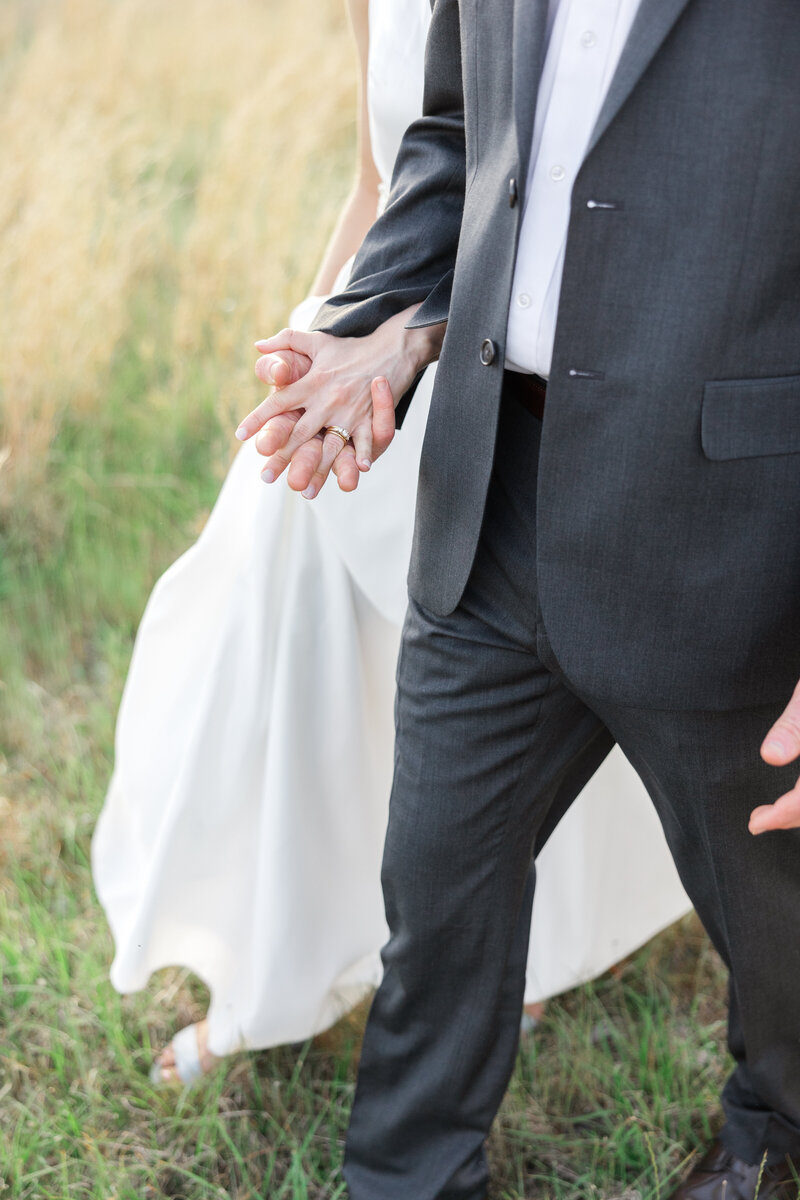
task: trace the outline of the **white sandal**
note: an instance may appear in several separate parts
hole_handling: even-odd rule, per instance
[[[531,1016],[527,1012],[523,1011],[520,1023],[520,1033],[523,1038],[527,1038],[534,1034],[540,1023],[540,1018]]]
[[[150,1081],[157,1085],[163,1085],[175,1083],[185,1087],[193,1086],[197,1081],[209,1073],[212,1067],[205,1069],[202,1062],[198,1036],[198,1028],[199,1022],[185,1027],[176,1033],[169,1044],[175,1059],[174,1065],[164,1067],[158,1060],[153,1063],[150,1072]]]

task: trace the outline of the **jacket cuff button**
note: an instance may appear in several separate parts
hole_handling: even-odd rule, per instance
[[[510,208],[514,208],[518,199],[518,190],[516,178],[512,178],[509,180],[508,191],[508,199]]]
[[[495,361],[497,354],[497,345],[490,339],[485,339],[482,343],[480,353],[480,361],[485,366],[489,366]]]

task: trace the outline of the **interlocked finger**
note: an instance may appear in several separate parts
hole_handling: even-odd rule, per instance
[[[322,454],[318,465],[310,479],[304,494],[307,498],[313,498],[320,490],[326,481],[334,463],[345,450],[352,451],[351,443],[345,441],[339,434],[329,430],[324,437]]]
[[[302,382],[293,386],[291,393],[294,398],[292,402],[287,402],[287,389],[277,388],[243,419],[235,433],[238,440],[247,440],[260,430],[270,421],[279,415],[303,409],[303,396],[298,391],[302,386]]]
[[[362,471],[368,471],[372,465],[373,455],[372,425],[370,420],[355,427],[352,434],[352,440],[355,450],[357,464]]]
[[[372,432],[372,457],[373,461],[385,451],[393,439],[395,432],[395,402],[392,390],[386,378],[381,376],[372,381],[371,394],[373,405]]]
[[[273,455],[285,445],[304,410],[298,410],[281,414],[270,419],[256,437],[255,442],[257,451],[266,457]]]
[[[323,443],[321,435],[316,435],[297,450],[293,456],[289,468],[287,478],[288,485],[294,490],[301,492],[309,498],[307,491],[309,482],[318,468],[323,452]]]
[[[353,491],[358,487],[360,472],[356,462],[355,450],[352,445],[348,443],[335,458],[332,469],[337,479],[340,490],[347,492]]]
[[[283,387],[297,381],[307,373],[311,366],[311,359],[306,355],[290,350],[284,350],[278,355],[274,354],[260,356],[255,365],[255,374],[264,384]]]
[[[318,440],[318,431],[315,427],[315,423],[305,412],[296,423],[290,437],[284,445],[269,457],[261,473],[261,477],[268,483],[272,483],[283,473],[293,460],[298,451],[307,443]]]

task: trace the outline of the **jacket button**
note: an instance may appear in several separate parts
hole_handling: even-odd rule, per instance
[[[515,178],[511,178],[509,181],[508,190],[509,207],[514,208],[518,199],[518,190],[517,183]]]
[[[495,343],[490,339],[485,339],[481,344],[480,359],[481,363],[485,366],[491,365],[495,360],[497,353],[497,348]]]

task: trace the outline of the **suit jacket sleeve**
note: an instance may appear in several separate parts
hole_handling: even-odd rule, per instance
[[[458,0],[435,0],[426,53],[423,116],[411,125],[404,136],[395,166],[389,204],[370,230],[357,254],[347,287],[324,303],[311,327],[340,336],[364,336],[393,315],[418,302],[422,305],[410,323],[414,328],[447,320],[454,268],[464,201],[466,162]]]

